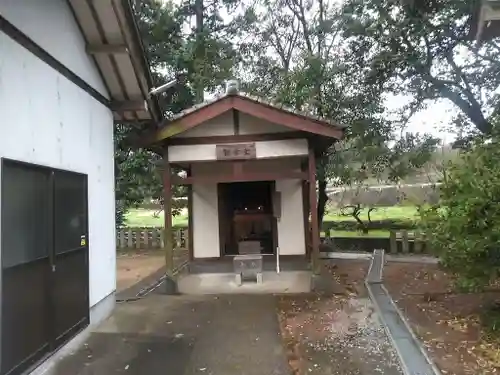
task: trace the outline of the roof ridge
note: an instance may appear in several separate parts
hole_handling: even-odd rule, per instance
[[[227,97],[239,97],[251,100],[255,102],[269,106],[292,114],[327,123],[335,126],[339,128],[346,128],[347,126],[339,124],[328,118],[315,115],[309,112],[297,110],[287,106],[280,102],[276,102],[242,92],[230,93],[217,94],[213,97],[209,99],[185,109],[167,119],[167,123],[177,120],[189,114],[223,99]]]

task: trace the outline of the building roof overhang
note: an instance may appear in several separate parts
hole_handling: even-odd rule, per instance
[[[150,97],[149,93],[153,86],[148,62],[146,58],[138,27],[134,17],[132,6],[129,0],[67,0],[71,7],[87,44],[87,52],[92,55],[99,69],[109,93],[111,101],[110,106],[113,112],[114,120],[118,122],[148,122],[159,123],[162,119],[162,114],[156,99]]]
[[[479,42],[490,40],[494,38],[500,37],[500,0],[476,0],[472,11],[470,23],[470,38]]]

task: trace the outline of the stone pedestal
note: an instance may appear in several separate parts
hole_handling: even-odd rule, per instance
[[[258,283],[262,283],[263,261],[263,255],[239,255],[234,257],[233,262],[233,266],[236,277],[236,282],[239,286],[246,280],[250,279],[254,280]]]

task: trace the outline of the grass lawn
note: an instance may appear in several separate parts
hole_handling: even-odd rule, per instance
[[[131,209],[126,215],[126,225],[130,227],[162,227],[164,222],[163,216],[163,212],[159,213],[158,217],[154,217],[155,210],[137,209]],[[390,207],[382,207],[372,212],[371,216],[372,220],[397,219],[415,219],[417,216],[417,209],[413,206],[394,206]],[[324,221],[349,221],[354,219],[349,216],[341,216],[339,211],[331,211],[325,216]],[[187,226],[188,222],[187,214],[185,213],[173,217],[173,226]],[[382,231],[370,231],[369,237],[384,237],[389,236],[388,232]],[[349,233],[354,236],[364,236],[360,233],[356,232],[345,232],[336,231],[335,234],[340,236]],[[364,210],[361,216],[362,220],[367,220],[367,210]]]
[[[368,238],[389,238],[390,236],[390,232],[385,230],[370,230],[369,233],[365,234],[360,231],[331,231],[331,237],[347,237]]]
[[[155,217],[155,210],[141,209],[131,209],[125,216],[126,221],[125,225],[129,227],[164,227],[164,213],[160,211],[159,216]],[[179,214],[181,215],[174,216],[172,221],[174,226],[188,226],[188,218],[187,214]]]
[[[381,207],[371,212],[371,217],[372,221],[385,220],[389,219],[396,220],[405,220],[403,219],[411,220],[416,219],[418,215],[417,208],[414,206],[392,206],[390,207]],[[332,210],[325,215],[324,221],[340,221],[355,220],[350,216],[342,216],[339,210]],[[363,220],[368,220],[367,214],[368,210],[364,209],[359,217]]]

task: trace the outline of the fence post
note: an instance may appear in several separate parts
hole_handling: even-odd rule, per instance
[[[131,229],[129,227],[128,233],[127,231],[128,236],[127,241],[127,246],[128,248],[132,248],[133,246],[133,233]]]
[[[181,247],[184,249],[188,248],[187,247],[186,235],[186,231],[183,227],[180,232],[181,238]]]
[[[180,230],[178,229],[176,229],[174,233],[175,238],[174,239],[174,248],[177,249],[181,248],[181,239]]]
[[[160,230],[160,242],[161,248],[164,248],[165,244],[165,232],[164,230]]]
[[[390,232],[390,253],[397,253],[397,246],[396,231],[392,230]]]
[[[160,228],[156,228],[157,248],[163,248],[163,243],[162,236],[163,230]]]
[[[141,246],[141,240],[142,230],[140,229],[135,231],[135,246],[138,250]]]
[[[421,253],[422,251],[422,240],[420,232],[417,230],[415,230],[414,241],[414,253]]]
[[[408,253],[409,251],[409,242],[408,231],[406,230],[402,230],[401,235],[402,233],[402,252],[404,253]]]
[[[152,248],[157,248],[158,246],[158,230],[157,228],[153,228],[152,231],[152,245],[151,243]]]
[[[122,248],[126,247],[125,234],[125,230],[122,228],[118,229],[119,233],[118,234],[118,248]]]
[[[143,236],[143,241],[144,246],[146,249],[150,248],[150,240],[151,230],[152,229],[148,228],[143,231],[144,238]]]

